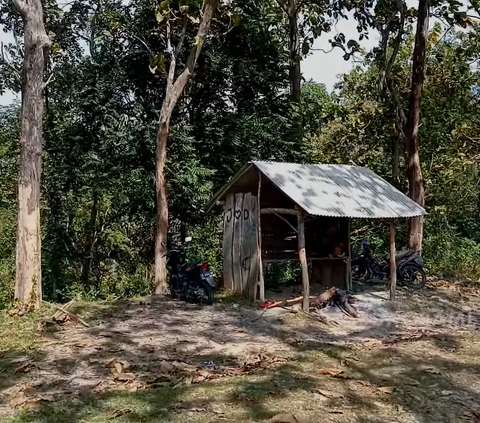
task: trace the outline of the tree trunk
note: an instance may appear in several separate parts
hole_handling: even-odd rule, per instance
[[[206,0],[202,17],[197,34],[195,38],[196,42],[190,52],[185,68],[175,81],[173,81],[175,72],[176,60],[176,55],[180,50],[185,32],[181,38],[175,52],[172,51],[172,58],[167,80],[166,95],[161,110],[157,135],[156,162],[156,205],[157,209],[156,220],[155,253],[155,294],[164,295],[167,290],[167,277],[166,260],[168,225],[168,213],[167,190],[165,171],[167,156],[167,145],[171,115],[194,69],[202,48],[219,0]],[[167,36],[169,38],[169,29]]]
[[[418,132],[420,120],[420,111],[421,101],[424,79],[426,48],[426,42],[428,34],[429,10],[429,0],[419,0],[417,27],[412,62],[412,82],[409,107],[409,111],[405,133],[405,147],[406,153],[407,173],[409,184],[409,197],[424,207],[425,200],[424,197],[424,186],[419,153]],[[423,216],[413,218],[409,219],[408,229],[409,247],[421,253],[423,234]]]
[[[157,227],[155,242],[155,293],[158,295],[165,295],[167,290],[167,278],[166,259],[167,245],[168,223],[168,202],[166,186],[165,172],[165,168],[167,156],[167,144],[169,132],[169,124],[170,116],[166,116],[164,111],[161,117],[160,126],[157,138],[156,165],[156,179]]]
[[[400,165],[399,161],[400,157],[400,136],[397,134],[392,134],[390,138],[391,138],[392,150],[392,183],[395,187],[399,188],[400,184]]]
[[[89,287],[90,271],[92,259],[93,248],[95,243],[96,225],[97,218],[98,212],[98,193],[95,191],[93,194],[93,198],[91,211],[89,221],[87,225],[86,232],[86,240],[84,254],[84,259],[82,267],[81,280],[85,287]]]
[[[289,0],[288,10],[289,34],[290,66],[290,74],[291,96],[293,104],[296,105],[294,128],[294,136],[298,145],[298,151],[301,151],[303,136],[303,114],[301,108],[302,93],[301,92],[301,50],[300,37],[298,25],[298,21],[299,17],[295,0]]]
[[[18,184],[18,201],[19,205],[17,233],[15,299],[24,304],[33,304],[38,307],[42,297],[41,274],[41,242],[40,219],[40,194],[42,139],[42,124],[44,105],[44,84],[43,80],[45,57],[51,44],[44,27],[42,5],[40,0],[14,0],[15,5],[22,17],[25,27],[24,37],[25,49],[22,88],[22,116],[20,142],[20,168]]]
[[[298,15],[295,0],[290,0],[288,8],[289,36],[290,64],[290,72],[291,92],[292,98],[295,103],[301,103],[301,49],[298,25]]]

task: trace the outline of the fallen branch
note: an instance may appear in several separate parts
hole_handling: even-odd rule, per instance
[[[324,324],[328,324],[329,323],[327,319],[323,316],[318,313],[313,314],[309,312],[305,312],[306,315],[313,320],[317,321]]]
[[[44,301],[43,302],[55,308],[69,316],[73,321],[78,322],[84,326],[86,327],[90,327],[90,325],[78,316],[75,314],[67,310],[63,307],[59,306],[55,304]]]
[[[63,311],[59,311],[57,310],[50,319],[55,320],[59,318],[62,313],[64,313]],[[72,306],[75,300],[73,299],[71,300],[62,307],[66,310]]]
[[[278,307],[283,307],[290,306],[301,303],[302,302],[304,297],[300,296],[289,300],[285,299],[284,300],[270,303],[268,303],[263,307],[268,309]],[[310,296],[310,302],[314,301],[318,298],[314,296]]]

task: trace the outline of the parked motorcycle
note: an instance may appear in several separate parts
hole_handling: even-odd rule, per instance
[[[362,250],[359,256],[355,257],[352,261],[352,276],[354,280],[377,282],[387,281],[390,276],[390,259],[388,255],[381,263],[372,256],[368,241],[362,239]],[[426,284],[426,276],[424,270],[424,264],[421,258],[415,251],[409,250],[399,252],[395,257],[397,270],[397,283],[401,286],[405,286],[415,290],[422,289]]]
[[[187,263],[186,258],[191,237],[187,237],[184,244],[176,248],[170,249],[167,253],[167,264],[170,269],[170,275],[169,286],[172,297],[188,301],[194,301],[209,304],[213,304],[213,292],[216,287],[215,275],[209,269],[208,262],[204,261],[193,263]]]

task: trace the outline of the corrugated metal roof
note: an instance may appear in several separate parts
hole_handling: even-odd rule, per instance
[[[252,164],[292,200],[309,214],[320,216],[364,218],[387,218],[412,217],[427,214],[423,208],[375,173],[369,169],[357,166],[321,164],[300,164],[256,161]],[[223,194],[227,191],[228,187],[224,187]]]

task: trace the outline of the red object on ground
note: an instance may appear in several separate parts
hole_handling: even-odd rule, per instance
[[[269,308],[274,304],[276,303],[272,301],[265,301],[261,303],[261,307],[264,308]]]

